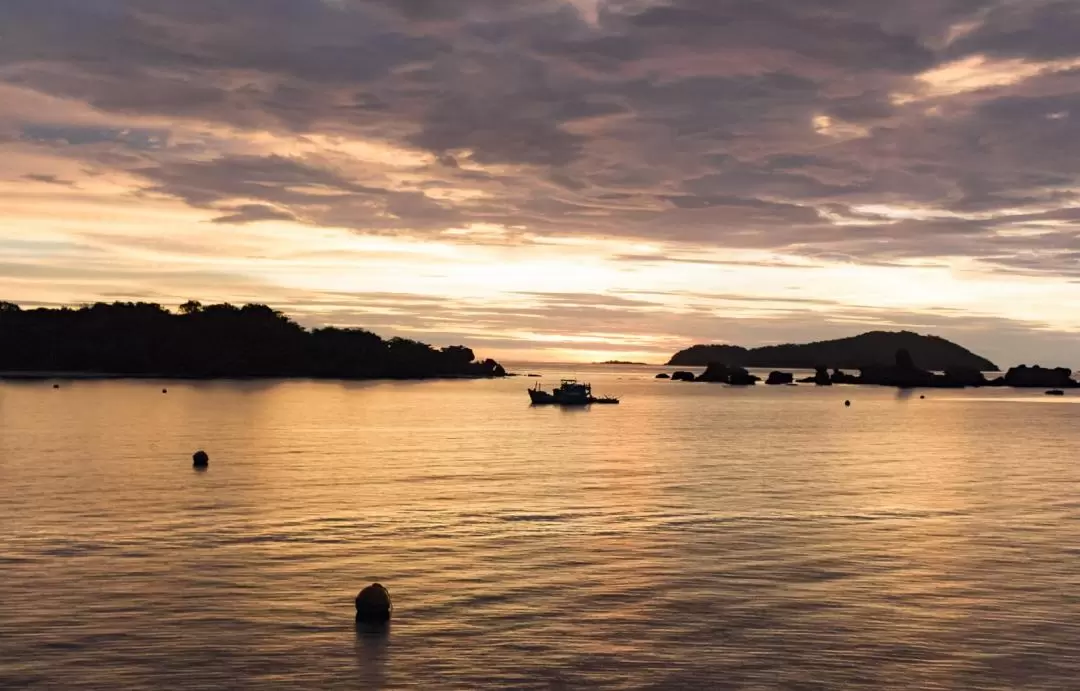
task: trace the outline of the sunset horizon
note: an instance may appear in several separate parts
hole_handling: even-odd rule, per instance
[[[1080,55],[1060,33],[1076,16],[1059,3],[946,2],[917,8],[737,3],[555,0],[520,5],[479,0],[450,5],[342,0],[186,5],[149,0],[42,3],[18,0],[0,9],[9,36],[0,59],[0,298],[32,306],[114,301],[267,303],[309,326],[349,326],[436,343],[462,343],[499,359],[556,361],[658,358],[694,343],[762,344],[830,339],[881,328],[942,335],[1003,363],[1071,364],[1080,318],[1077,273],[1076,89]]]

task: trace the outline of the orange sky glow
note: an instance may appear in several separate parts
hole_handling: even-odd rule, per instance
[[[692,0],[669,3],[543,0],[526,12],[479,2],[468,12],[402,14],[375,2],[304,2],[297,18],[260,15],[247,2],[226,18],[148,0],[130,11],[114,1],[72,10],[72,17],[45,16],[21,2],[0,11],[0,19],[29,36],[0,57],[0,298],[29,306],[146,299],[174,307],[187,300],[268,303],[307,325],[358,326],[444,345],[463,342],[481,354],[511,361],[666,360],[674,351],[702,341],[758,345],[839,337],[870,329],[909,329],[949,337],[1001,363],[1069,364],[1080,327],[1079,158],[1080,50],[1014,46],[1002,39],[1000,9],[934,17],[879,7],[851,20],[882,27],[879,44],[844,33],[842,21],[829,28],[847,48],[780,40],[785,31],[726,42],[699,26],[712,10]],[[162,42],[145,56],[116,53],[115,30]],[[284,47],[273,59],[253,27],[273,30]],[[777,21],[814,24],[820,18],[788,9]],[[53,41],[62,24],[80,37],[66,47]],[[356,69],[319,57],[339,53]]]

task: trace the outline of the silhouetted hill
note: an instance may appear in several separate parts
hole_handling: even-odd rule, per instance
[[[997,371],[996,365],[958,345],[937,336],[925,336],[908,331],[894,332],[873,331],[849,338],[803,344],[789,344],[748,349],[729,345],[697,345],[675,354],[668,364],[674,366],[705,366],[713,363],[742,367],[811,369],[821,367],[855,369],[892,365],[898,350],[908,350],[916,366],[929,370],[943,370],[951,368],[964,368],[985,371]]]
[[[401,337],[385,340],[367,330],[330,328],[307,330],[266,305],[249,304],[239,308],[230,304],[206,305],[188,301],[176,314],[152,303],[100,303],[76,309],[23,309],[11,302],[0,302],[0,372],[70,372],[193,378],[248,377],[393,378],[399,379],[506,376],[502,367],[492,360],[476,363],[473,351],[460,345],[439,349]]]

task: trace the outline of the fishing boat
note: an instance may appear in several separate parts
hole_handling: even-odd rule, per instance
[[[587,383],[581,383],[571,379],[562,379],[559,387],[550,392],[541,389],[539,383],[528,391],[532,403],[536,405],[568,405],[566,406],[597,404],[618,404],[619,400],[615,397],[607,396],[598,398],[592,395],[591,385]]]

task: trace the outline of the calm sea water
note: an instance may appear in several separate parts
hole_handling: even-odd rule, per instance
[[[1040,391],[932,391],[905,397],[890,389],[788,387],[744,389],[653,381],[654,368],[610,367],[575,372],[546,369],[545,385],[564,373],[590,378],[598,392],[622,395],[623,405],[580,410],[529,407],[525,390],[535,379],[417,383],[176,383],[108,382],[0,385],[0,688],[801,688],[1077,688],[1080,663],[1080,395],[1049,399]],[[356,630],[351,598],[376,579],[391,588],[396,617],[387,631]],[[190,455],[202,447],[212,456],[208,472],[194,472]]]

